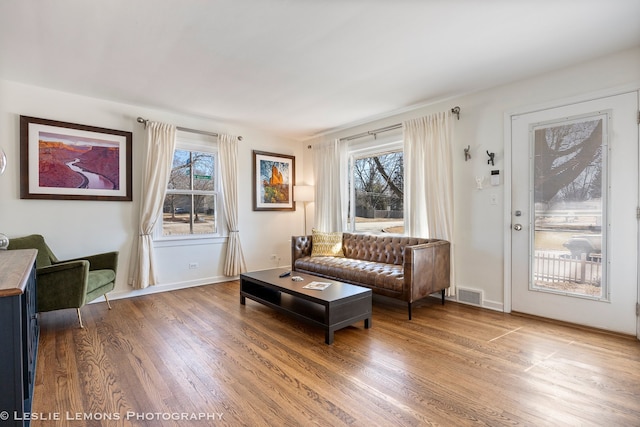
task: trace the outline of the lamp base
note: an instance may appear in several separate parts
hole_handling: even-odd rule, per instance
[[[305,201],[304,203],[303,201],[304,215],[304,230],[303,235],[307,235],[307,203],[309,203]]]

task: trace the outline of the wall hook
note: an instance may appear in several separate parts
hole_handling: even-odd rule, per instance
[[[494,161],[495,153],[490,153],[487,149],[487,154],[489,157],[487,164],[494,166]]]
[[[451,113],[456,115],[458,120],[460,119],[460,107],[458,106],[456,106],[451,109]]]
[[[464,149],[465,162],[466,161],[467,161],[471,158],[470,151],[470,146]]]

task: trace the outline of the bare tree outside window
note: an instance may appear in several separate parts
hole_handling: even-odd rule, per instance
[[[355,204],[355,231],[392,232],[402,232],[403,216],[403,192],[404,184],[403,151],[397,151],[354,159],[352,173],[350,174],[354,191],[354,200],[349,202]]]
[[[602,144],[603,130],[602,119],[544,128],[535,131],[535,202],[549,206],[554,204],[592,199],[601,197],[601,178]]]
[[[605,294],[602,262],[605,237],[602,226],[605,201],[603,179],[606,175],[606,135],[604,114],[542,125],[534,128],[534,175],[535,229],[534,242],[535,252],[533,261],[534,275],[533,286],[537,289],[600,298]]]
[[[216,210],[216,172],[215,167],[216,163],[215,154],[211,153],[177,149],[174,154],[173,166],[168,184],[163,211],[163,235],[211,234],[216,232],[215,214]]]

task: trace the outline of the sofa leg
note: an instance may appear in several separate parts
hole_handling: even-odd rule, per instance
[[[442,289],[441,292],[442,305],[446,304],[445,303],[445,289]]]
[[[412,303],[410,302],[408,302],[408,317],[410,321],[412,318]]]
[[[106,293],[105,292],[104,297],[106,302],[108,306],[108,308],[110,311],[112,307],[111,306],[108,298]]]
[[[81,315],[80,308],[75,309],[77,310],[77,314],[80,326],[80,328],[84,329],[84,327],[82,321]]]

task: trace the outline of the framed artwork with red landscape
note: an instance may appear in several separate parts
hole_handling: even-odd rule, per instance
[[[253,150],[253,211],[276,211],[288,210],[295,211],[295,204],[293,200],[293,187],[295,184],[295,157],[286,155],[258,151]]]
[[[20,195],[21,199],[101,200],[110,201],[132,201],[131,169],[132,165],[132,133],[128,132],[44,119],[25,116],[20,116]]]

